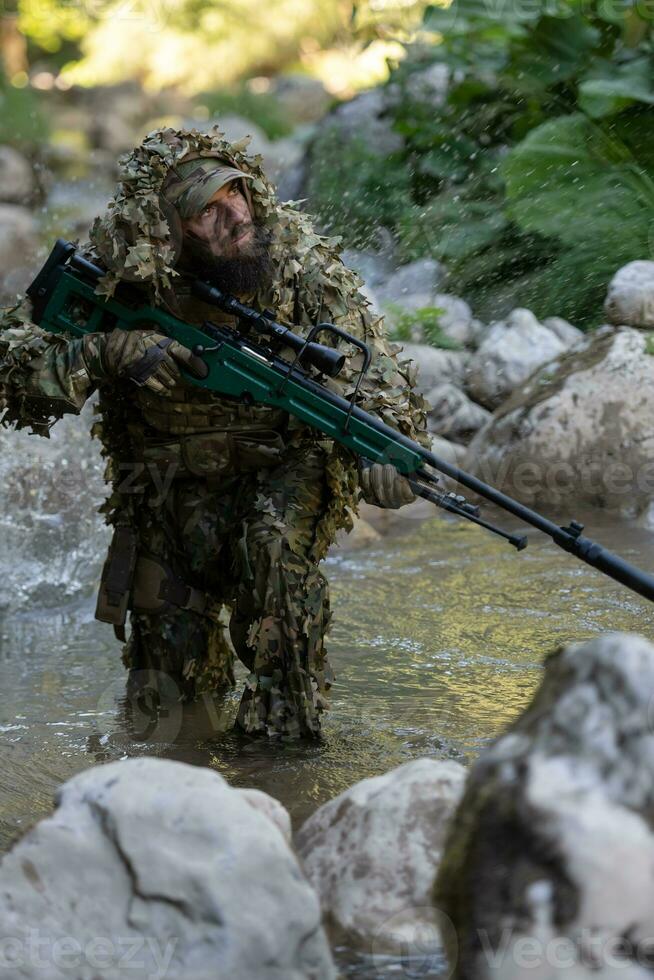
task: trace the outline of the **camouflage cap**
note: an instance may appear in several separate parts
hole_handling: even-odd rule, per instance
[[[238,179],[252,179],[252,175],[228,165],[223,160],[222,164],[214,158],[205,157],[180,162],[175,167],[166,187],[165,195],[168,201],[174,205],[181,218],[186,219],[198,214],[208,203],[214,194],[229,182]]]

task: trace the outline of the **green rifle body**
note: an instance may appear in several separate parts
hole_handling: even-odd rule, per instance
[[[450,494],[434,492],[435,479],[427,467],[438,471],[549,536],[560,547],[650,600],[654,600],[654,576],[633,566],[581,534],[584,526],[574,521],[562,527],[435,454],[327,388],[297,362],[290,363],[274,350],[275,337],[283,342],[289,329],[275,323],[270,314],[258,313],[213,290],[227,302],[222,309],[238,309],[253,322],[267,325],[271,340],[260,341],[224,325],[207,322],[200,326],[191,325],[158,308],[122,302],[95,294],[94,286],[103,271],[75,255],[75,245],[58,240],[48,261],[27,291],[33,302],[33,319],[45,330],[74,337],[119,328],[127,330],[154,327],[202,357],[209,372],[202,380],[185,373],[188,383],[246,403],[259,403],[282,409],[369,462],[391,463],[411,480],[414,491],[442,507],[504,536],[520,551],[527,539],[499,530],[478,517],[477,509]],[[361,341],[340,334],[362,348]],[[199,283],[205,292],[211,288]]]

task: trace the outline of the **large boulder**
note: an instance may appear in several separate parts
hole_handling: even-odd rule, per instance
[[[467,389],[473,399],[491,410],[499,405],[539,367],[566,351],[567,345],[553,331],[542,325],[530,311],[525,309],[514,309],[505,320],[491,324],[471,362],[467,382]]]
[[[628,325],[636,327],[650,328],[654,327],[654,261],[646,260],[636,260],[627,264],[616,273],[609,285],[604,309],[609,322],[615,325]]]
[[[273,96],[292,120],[297,123],[315,123],[321,121],[333,100],[333,96],[326,90],[323,84],[318,78],[297,74],[281,75],[269,80],[267,91]]]
[[[420,259],[400,267],[383,282],[376,285],[376,293],[384,309],[388,313],[391,320],[396,319],[401,312],[413,312],[420,308],[434,306],[438,286],[443,276],[443,266],[435,259]]]
[[[564,344],[568,348],[573,346],[583,340],[585,335],[580,329],[571,324],[563,318],[555,316],[545,318],[542,322],[542,325],[552,331]]]
[[[428,423],[430,431],[446,438],[465,443],[469,441],[475,433],[485,425],[491,417],[491,413],[471,400],[460,388],[449,382],[443,382],[435,387],[425,396],[430,406],[428,414]]]
[[[0,949],[16,960],[16,976],[24,978],[108,980],[122,976],[130,950],[129,975],[136,978],[164,976],[173,980],[204,980],[208,977],[268,980],[333,980],[336,975],[322,925],[318,898],[304,876],[279,827],[254,796],[231,788],[217,772],[207,769],[148,757],[113,763],[90,769],[67,782],[58,793],[56,813],[36,825],[3,859],[0,868]],[[34,936],[39,938],[38,957],[28,956]]]
[[[397,108],[402,102],[425,103],[433,107],[441,106],[446,99],[449,86],[450,67],[445,63],[436,62],[423,67],[419,67],[404,76],[401,83],[397,81],[390,82],[385,88],[385,102],[388,107]]]
[[[434,906],[453,922],[454,932],[444,934],[456,980],[648,980],[651,976],[654,928],[654,744],[652,696],[654,689],[654,646],[642,637],[615,633],[565,647],[547,658],[543,683],[525,712],[474,764],[449,833],[434,890]]]
[[[583,344],[541,368],[501,406],[470,444],[465,467],[527,503],[553,505],[579,503],[610,508],[631,517],[645,510],[654,496],[654,357],[648,353],[647,335],[626,326],[616,331],[607,327],[588,337]]]
[[[295,842],[307,876],[319,894],[326,920],[353,943],[377,950],[397,948],[403,937],[412,940],[421,924],[425,933],[432,936],[435,946],[439,945],[438,920],[432,913],[430,896],[447,824],[463,790],[465,770],[459,763],[423,758],[405,764],[383,775],[362,780],[318,809],[301,827]]]
[[[470,361],[470,354],[463,351],[455,351],[436,348],[426,344],[403,343],[399,357],[400,361],[412,360],[417,364],[418,368],[417,386],[419,391],[425,394],[441,383],[449,382],[462,387]]]
[[[403,138],[393,130],[391,120],[383,116],[385,108],[384,96],[382,90],[378,88],[362,92],[351,100],[342,103],[324,118],[321,124],[321,131],[331,129],[343,144],[357,140],[363,142],[371,152],[381,157],[392,154],[403,147]]]
[[[2,145],[0,149],[0,202],[27,205],[31,204],[35,189],[34,175],[29,161],[16,150],[10,146]]]
[[[36,220],[27,208],[17,204],[1,203],[0,208],[0,305],[7,305],[13,302],[17,292],[30,282],[37,270],[37,258],[39,249],[38,228]]]

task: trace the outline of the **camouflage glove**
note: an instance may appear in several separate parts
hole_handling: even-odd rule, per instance
[[[82,352],[89,375],[93,381],[101,383],[109,379],[128,379],[158,394],[164,393],[183,382],[180,365],[199,378],[207,376],[207,368],[202,360],[177,342],[164,336],[154,329],[128,331],[117,328],[107,334],[92,333],[84,337],[82,343]]]
[[[406,504],[414,501],[416,497],[410,487],[408,480],[398,472],[392,464],[386,464],[376,463],[371,465],[359,464],[359,482],[366,502],[383,508],[397,509]]]

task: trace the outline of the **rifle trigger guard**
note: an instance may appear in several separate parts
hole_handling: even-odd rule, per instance
[[[354,337],[340,328],[332,324],[324,322],[318,324],[311,328],[307,338],[307,343],[312,342],[317,335],[323,332],[330,332],[346,342],[351,344],[359,349],[364,354],[364,361],[363,366],[358,376],[353,394],[350,400],[349,407],[343,428],[346,434],[349,430],[349,424],[359,391],[362,382],[368,371],[372,359],[372,355],[369,347],[362,341]]]

